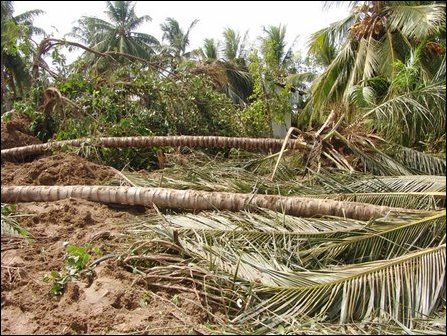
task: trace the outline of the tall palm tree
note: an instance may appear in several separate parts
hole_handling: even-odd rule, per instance
[[[162,40],[165,40],[169,43],[167,52],[178,62],[180,61],[182,57],[190,56],[190,53],[186,53],[186,49],[190,43],[190,33],[192,28],[198,23],[198,19],[193,20],[185,32],[181,28],[179,22],[173,18],[168,17],[165,22],[160,25],[161,29],[163,32]]]
[[[204,40],[203,48],[202,46],[201,53],[203,58],[209,60],[217,60],[219,57],[219,42],[217,42],[213,39],[208,38]]]
[[[278,137],[284,137],[291,125],[291,115],[292,107],[290,91],[291,89],[287,82],[287,78],[293,64],[292,59],[293,54],[292,50],[293,44],[287,49],[286,37],[286,27],[280,25],[278,26],[269,26],[263,28],[264,36],[260,37],[261,44],[260,49],[262,55],[252,54],[252,61],[250,65],[251,72],[255,78],[255,85],[256,99],[263,104],[262,108],[270,126],[270,131],[273,136]]]
[[[137,32],[136,29],[144,23],[151,20],[150,15],[137,16],[135,12],[135,1],[106,1],[107,10],[105,12],[109,20],[107,21],[94,17],[82,17],[78,22],[78,26],[73,29],[73,35],[83,38],[88,44],[90,48],[94,49],[100,52],[114,51],[131,55],[143,58],[147,58],[151,56],[155,53],[155,48],[159,45],[159,41],[151,35],[144,33]]]
[[[230,28],[226,28],[223,33],[224,40],[222,53],[223,52],[224,60],[233,62],[237,64],[245,65],[246,52],[245,47],[246,42],[248,34],[247,31],[242,38],[240,33]]]
[[[440,73],[445,72],[445,51],[440,44],[440,34],[445,34],[445,4],[430,2],[371,1],[353,1],[351,15],[313,34],[310,40],[310,52],[318,57],[320,50],[324,51],[327,68],[313,84],[311,101],[308,107],[311,122],[316,119],[321,121],[323,112],[329,110],[332,103],[342,103],[353,121],[359,116],[367,115],[378,130],[406,145],[413,144],[426,132],[438,136],[443,133],[445,118],[445,100],[443,92],[445,91],[445,77]],[[406,124],[404,132],[410,136],[402,136],[402,130],[388,126],[397,125]],[[413,85],[406,85],[411,74]]]
[[[248,99],[252,93],[253,89],[252,81],[246,65],[246,59],[245,44],[247,32],[242,39],[239,32],[227,27],[223,33],[224,39],[223,43],[217,42],[213,39],[205,39],[203,48],[198,52],[204,61],[198,65],[194,71],[198,73],[204,73],[211,77],[215,84],[217,89],[225,92],[235,104],[244,105],[248,102]],[[222,49],[218,48],[223,45]]]
[[[10,109],[10,99],[15,99],[22,96],[25,92],[26,87],[30,84],[30,61],[35,48],[35,44],[33,44],[32,36],[36,34],[44,34],[43,30],[37,27],[33,26],[32,22],[35,17],[44,13],[42,10],[31,10],[14,16],[14,9],[12,1],[1,1],[1,85],[2,103],[5,104],[6,109]],[[11,92],[11,97],[6,96],[8,92]]]
[[[268,68],[271,69],[276,76],[280,77],[286,75],[287,69],[291,64],[293,53],[292,49],[293,45],[286,49],[287,45],[285,38],[286,34],[286,27],[280,25],[278,26],[274,26],[264,27],[263,30],[266,35],[262,38],[262,42],[261,49],[265,62]]]

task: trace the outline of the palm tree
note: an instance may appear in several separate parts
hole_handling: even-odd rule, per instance
[[[155,48],[159,46],[159,41],[151,35],[134,31],[143,23],[151,20],[150,15],[137,16],[135,12],[135,1],[106,1],[107,10],[105,12],[110,22],[94,17],[82,17],[78,22],[78,26],[74,28],[72,34],[82,39],[87,42],[89,47],[99,52],[115,51],[143,58],[148,58],[155,54]]]
[[[365,203],[341,201],[327,199],[304,197],[286,197],[274,195],[263,195],[221,192],[212,192],[192,190],[180,190],[165,188],[92,186],[4,186],[1,191],[1,198],[4,203],[30,201],[53,201],[72,197],[76,197],[98,202],[128,204],[135,204],[147,206],[153,203],[160,207],[176,208],[200,210],[213,209],[239,211],[251,206],[255,206],[298,216],[306,217],[325,216],[335,216],[360,220],[369,220],[390,214],[405,213],[406,209],[381,206]]]
[[[30,83],[30,66],[31,58],[36,46],[34,42],[31,37],[36,34],[44,34],[43,30],[37,27],[33,26],[32,22],[35,16],[43,14],[43,10],[31,10],[14,16],[13,1],[1,1],[1,83],[2,104],[5,104],[6,109],[10,109],[11,101],[23,96],[27,87]],[[7,97],[8,92],[11,92],[11,97]]]
[[[310,124],[315,120],[322,121],[324,112],[329,111],[332,103],[342,103],[351,121],[361,117],[369,119],[374,128],[394,140],[406,145],[412,145],[423,138],[423,134],[429,133],[436,137],[444,133],[445,113],[445,74],[445,51],[440,44],[440,34],[445,34],[445,4],[427,2],[373,1],[361,2],[353,1],[351,15],[317,32],[311,37],[309,50],[317,57],[321,49],[323,53],[322,61],[328,66],[322,75],[313,83],[311,100],[307,110]]]
[[[247,32],[242,39],[240,34],[232,29],[226,28],[223,34],[224,38],[223,48],[219,50],[220,43],[213,40],[215,39],[205,39],[203,48],[198,52],[201,56],[203,60],[193,71],[196,73],[203,73],[211,77],[217,89],[226,93],[235,104],[245,106],[252,93],[253,88],[252,81],[246,63],[245,47],[244,46],[247,35]]]
[[[202,57],[207,60],[215,60],[219,59],[219,43],[212,39],[208,38],[204,40],[203,48],[202,46],[201,53]]]
[[[186,53],[186,49],[190,42],[190,33],[192,28],[198,23],[198,19],[193,20],[185,33],[180,26],[178,21],[170,17],[166,19],[166,22],[160,25],[163,32],[162,40],[166,40],[169,44],[167,48],[167,51],[176,62],[180,62],[181,58],[190,56],[190,53]]]
[[[141,148],[155,146],[173,146],[204,147],[227,148],[238,148],[248,150],[260,151],[279,150],[283,143],[283,139],[255,138],[232,137],[216,136],[142,136],[140,137],[105,137],[97,139],[95,142],[105,147],[116,148],[128,147]],[[1,150],[1,155],[2,159],[41,154],[58,147],[66,145],[73,146],[80,146],[87,139],[70,140],[58,141],[39,145],[27,146]],[[296,149],[300,148],[303,149],[309,147],[306,143],[296,140],[289,140],[287,144],[289,148]]]
[[[391,178],[363,177],[356,175],[343,177],[332,174],[323,176],[320,181],[308,181],[312,193],[319,194],[321,189],[332,188],[331,192],[320,197],[337,197],[347,191],[370,199],[373,204],[386,205],[397,202],[412,210],[412,214],[403,212],[373,221],[352,220],[338,217],[312,218],[291,216],[284,213],[264,210],[233,212],[215,210],[192,213],[160,214],[134,223],[135,247],[141,245],[127,254],[124,262],[135,267],[152,279],[166,279],[157,283],[161,286],[172,286],[172,274],[179,275],[180,265],[189,264],[175,285],[188,287],[185,277],[197,284],[207,282],[203,287],[197,285],[197,291],[208,299],[221,299],[220,304],[235,308],[231,320],[232,326],[254,327],[259,334],[278,331],[279,325],[292,333],[294,327],[299,329],[307,323],[318,324],[327,331],[331,321],[353,326],[357,321],[368,324],[368,329],[376,321],[396,320],[409,328],[416,327],[417,320],[438,310],[442,315],[445,290],[445,210],[420,201],[436,190],[441,198],[445,190],[445,177],[410,176]],[[146,260],[154,260],[155,254],[142,243],[155,236],[159,238],[156,246],[172,250],[168,255],[177,265],[159,260],[160,267],[152,271]],[[178,182],[177,169],[170,171],[163,170],[163,175],[168,181],[172,176]],[[195,175],[205,178],[212,175],[208,165],[207,174]],[[409,198],[416,194],[419,201],[408,203]],[[304,182],[298,193],[307,193]],[[239,171],[233,175],[233,179],[239,179]],[[223,282],[224,279],[233,279],[233,283]],[[185,170],[196,171],[190,165]],[[229,288],[235,289],[236,293],[230,293]],[[167,243],[158,245],[161,239]],[[242,304],[236,305],[237,297]],[[218,278],[208,277],[212,273]]]
[[[262,39],[261,49],[266,65],[273,73],[277,78],[277,79],[285,76],[287,72],[288,68],[291,64],[293,53],[292,49],[293,45],[286,49],[287,44],[285,40],[286,32],[286,27],[280,25],[278,26],[274,26],[264,27],[263,30],[266,35]]]
[[[244,195],[228,193],[150,188],[91,186],[52,186],[2,187],[2,202],[52,201],[73,197],[108,203],[139,204],[192,209],[214,209],[192,214],[161,214],[134,221],[133,239],[138,241],[122,259],[124,263],[157,280],[155,286],[188,286],[189,281],[193,281],[195,294],[204,295],[209,301],[228,306],[232,314],[231,325],[257,328],[257,333],[276,330],[279,324],[286,328],[297,328],[297,322],[338,322],[344,324],[359,321],[384,323],[389,318],[411,329],[420,318],[425,318],[442,305],[445,288],[445,210],[434,207],[424,208],[429,202],[420,202],[437,190],[439,195],[445,192],[445,180],[424,177],[359,179],[358,175],[345,178],[341,189],[326,176],[325,187],[313,181],[309,184],[317,194],[322,188],[333,188],[332,193],[315,198],[309,195],[300,198],[257,194]],[[326,202],[323,198],[336,198],[346,190],[369,197],[372,204],[341,202]],[[402,192],[398,197],[398,203],[407,204],[407,209],[390,209],[387,204],[394,203],[397,190]],[[217,209],[239,210],[251,203],[257,211],[222,212]],[[237,298],[243,298],[244,310],[231,310]],[[259,209],[256,205],[272,209],[280,198],[283,206],[272,211]],[[215,294],[218,284],[227,295],[234,288],[236,296]],[[411,205],[405,201],[416,192],[419,200]],[[329,210],[336,204],[343,208],[335,216]],[[295,214],[301,217],[286,215],[295,206],[301,209]],[[156,253],[147,243],[156,237]],[[158,268],[148,264],[146,260],[155,260],[161,264]],[[377,215],[382,218],[372,221],[368,219]],[[314,214],[331,216],[317,218]],[[179,276],[182,270],[189,272]]]
[[[241,34],[230,28],[226,28],[223,33],[224,40],[222,52],[223,54],[223,58],[227,61],[232,62],[236,64],[245,65],[246,53],[245,46],[248,34],[247,31],[242,38]]]
[[[250,72],[254,79],[255,94],[253,98],[258,100],[262,105],[262,109],[270,129],[271,136],[279,137],[284,137],[291,125],[291,116],[292,108],[290,83],[287,83],[287,78],[291,69],[293,52],[292,51],[293,44],[287,49],[285,40],[286,28],[282,25],[265,27],[263,29],[265,35],[261,37],[261,55],[254,53],[251,54]]]

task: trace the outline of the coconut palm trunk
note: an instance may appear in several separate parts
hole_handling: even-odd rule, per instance
[[[43,144],[26,146],[1,150],[1,159],[14,158],[19,158],[34,155],[38,155],[63,146],[74,146],[78,147],[84,144],[91,144],[105,147],[118,148],[133,147],[170,146],[206,147],[229,148],[237,148],[252,151],[262,151],[277,150],[281,149],[283,140],[279,139],[265,138],[230,137],[214,136],[142,136],[138,137],[102,137],[97,139],[93,138],[88,138],[51,142]],[[293,149],[300,149],[311,148],[307,143],[296,140],[289,140],[286,148]]]
[[[154,204],[158,207],[200,210],[224,210],[237,211],[254,207],[259,207],[303,217],[326,216],[334,216],[363,220],[386,216],[390,213],[408,213],[410,210],[353,202],[346,202],[324,199],[314,199],[299,197],[285,197],[274,195],[243,194],[224,192],[211,192],[191,190],[179,190],[164,188],[122,187],[100,186],[11,186],[1,188],[1,203],[53,201],[74,197],[97,202],[150,206]]]

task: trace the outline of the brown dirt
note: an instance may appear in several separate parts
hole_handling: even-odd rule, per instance
[[[1,123],[1,149],[5,149],[23,146],[28,145],[41,143],[41,141],[32,135],[27,128],[29,121],[26,117],[23,116],[13,115],[12,119],[9,122]]]
[[[160,291],[148,286],[138,275],[130,272],[115,258],[104,260],[95,267],[91,277],[83,276],[77,281],[69,282],[61,296],[54,296],[49,293],[53,283],[43,280],[53,271],[62,272],[66,264],[65,243],[81,246],[89,244],[98,252],[92,253],[91,262],[109,254],[119,255],[128,250],[130,242],[124,233],[130,220],[138,215],[152,215],[154,211],[143,207],[114,207],[79,199],[67,199],[54,202],[17,203],[17,212],[24,215],[17,218],[20,225],[30,233],[30,239],[16,238],[2,234],[1,255],[1,334],[124,334],[128,333],[151,334],[197,334],[196,330],[204,330],[201,326],[208,321],[208,314],[204,312],[202,303],[191,293]],[[6,164],[2,168],[2,184],[43,184],[47,183],[58,184],[96,184],[109,177],[107,167],[94,165],[74,155],[60,154],[21,165]]]
[[[19,164],[10,162],[6,162],[2,165],[1,174],[2,185],[93,185],[102,184],[115,176],[115,172],[108,167],[92,163],[79,156],[72,154],[60,154],[46,157],[44,157],[38,160],[23,164]]]

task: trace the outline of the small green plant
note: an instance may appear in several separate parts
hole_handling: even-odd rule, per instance
[[[172,301],[176,306],[180,306],[181,304],[181,302],[180,297],[176,294],[172,297]]]
[[[152,300],[152,296],[151,292],[147,291],[145,291],[142,295],[139,301],[140,306],[143,307],[147,306],[151,301]]]
[[[3,234],[5,233],[13,235],[18,235],[26,237],[30,235],[28,231],[20,226],[17,221],[15,217],[20,216],[16,214],[16,204],[11,204],[1,203],[1,233]]]
[[[92,257],[91,253],[98,254],[99,256],[100,252],[98,248],[93,248],[89,243],[81,247],[74,245],[67,245],[66,250],[67,252],[65,260],[66,264],[64,270],[60,271],[53,271],[48,275],[44,276],[44,281],[47,282],[53,281],[53,285],[50,291],[51,294],[56,296],[62,294],[68,282],[76,280],[80,277],[80,273],[84,270]]]

